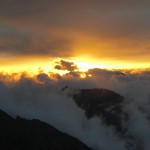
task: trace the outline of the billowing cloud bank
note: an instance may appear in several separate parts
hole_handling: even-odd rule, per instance
[[[86,78],[80,78],[80,72],[75,72],[73,71],[61,76],[57,74],[50,74],[40,73],[34,77],[30,77],[26,74],[22,74],[19,80],[15,80],[17,74],[9,75],[5,75],[1,73],[0,78],[0,108],[15,117],[17,115],[30,119],[37,118],[48,123],[53,125],[58,129],[71,135],[76,137],[91,147],[96,150],[116,150],[114,149],[123,150],[131,149],[134,150],[150,150],[149,138],[150,140],[150,71],[148,70],[139,72],[127,71],[122,72],[118,71],[110,71],[98,69],[92,69],[85,73]],[[83,110],[78,107],[75,103],[72,98],[67,95],[71,92],[76,92],[76,89],[84,89],[87,88],[104,88],[112,90],[116,92],[125,97],[125,101],[123,105],[123,111],[129,113],[129,118],[127,122],[122,122],[124,126],[128,129],[127,135],[123,135],[116,131],[113,126],[106,126],[101,119],[102,118],[95,117],[89,120],[86,117]],[[62,90],[66,85],[72,88],[68,92],[63,92]],[[128,135],[132,136],[132,139],[127,138]],[[130,148],[127,146],[132,145]]]

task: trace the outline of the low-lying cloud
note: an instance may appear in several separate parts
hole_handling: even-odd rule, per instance
[[[150,70],[140,71],[114,71],[110,71],[99,69],[91,69],[85,73],[85,78],[81,78],[78,76],[68,75],[73,73],[71,72],[66,75],[60,76],[52,74],[40,73],[34,77],[30,77],[26,74],[21,75],[19,80],[15,80],[15,75],[9,76],[1,73],[0,78],[0,108],[8,113],[14,117],[18,115],[25,118],[31,119],[36,118],[46,122],[54,126],[58,129],[71,135],[76,137],[85,143],[92,148],[96,150],[110,150],[114,149],[125,150],[131,149],[132,150],[149,150],[150,148],[149,140],[150,136]],[[112,90],[126,98],[123,104],[123,111],[129,114],[129,118],[125,123],[122,119],[123,126],[128,129],[126,135],[122,135],[118,132],[117,132],[113,126],[108,126],[104,124],[102,119],[97,117],[91,118],[89,121],[86,117],[83,110],[76,105],[72,97],[68,96],[69,94],[61,90],[68,85],[70,88],[69,92],[74,92],[79,89],[96,88],[104,88]],[[70,67],[71,63],[65,63],[65,66],[70,65],[68,70],[72,70]],[[133,139],[128,138],[129,134]],[[81,72],[76,72],[74,73],[78,74]]]

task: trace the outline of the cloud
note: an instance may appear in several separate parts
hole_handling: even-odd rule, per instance
[[[10,86],[7,86],[2,83],[2,86],[0,86],[0,93],[1,97],[0,102],[0,108],[6,111],[10,114],[15,117],[17,115],[27,118],[31,119],[33,118],[37,118],[47,122],[53,125],[63,132],[66,132],[78,138],[93,148],[98,149],[101,147],[105,150],[105,149],[109,149],[109,145],[104,142],[106,138],[108,143],[114,148],[124,149],[123,146],[124,142],[117,137],[114,130],[102,125],[101,120],[97,118],[93,118],[93,119],[88,121],[84,115],[84,111],[77,107],[72,98],[70,98],[61,91],[62,84],[61,86],[56,81],[55,85],[51,86],[51,84],[48,84],[44,81],[47,80],[47,76],[42,74],[38,76],[43,76],[43,83],[37,83],[31,78],[25,77],[21,77],[21,80],[14,83]],[[96,138],[100,140],[92,140]],[[40,80],[41,82],[41,77]]]
[[[0,109],[2,109],[10,114],[14,117],[17,115],[30,119],[37,118],[48,123],[54,125],[58,129],[69,134],[78,138],[85,143],[91,147],[96,150],[109,150],[113,149],[126,150],[130,148],[136,150],[139,148],[145,150],[149,150],[150,148],[149,140],[150,136],[150,120],[149,122],[150,114],[150,71],[148,70],[139,71],[127,70],[110,71],[99,69],[92,69],[85,73],[87,77],[83,79],[76,75],[72,75],[72,73],[80,74],[80,72],[70,72],[65,75],[58,78],[58,75],[50,74],[46,74],[42,72],[35,76],[36,77],[31,77],[26,74],[20,75],[14,75],[0,74]],[[71,96],[70,98],[65,92],[61,90],[67,85],[70,87],[71,93],[75,92],[79,89],[96,88],[104,88],[112,90],[116,92],[125,97],[125,101],[122,105],[123,111],[128,114],[128,118],[125,123],[122,119],[123,126],[127,129],[127,133],[123,135],[119,133],[111,126],[106,126],[103,122],[101,118],[95,117],[89,120],[86,117],[83,110],[78,107],[77,106]],[[72,63],[64,62],[67,67],[69,64],[69,69]],[[16,77],[20,76],[20,79],[14,80]],[[129,138],[130,135],[133,138]],[[92,76],[88,76],[89,74]]]
[[[35,33],[27,29],[21,28],[17,28],[2,26],[0,26],[0,53],[15,56],[37,56],[41,55],[46,56],[48,55],[52,57],[53,56],[54,57],[58,56],[63,57],[69,56],[68,51],[70,48],[70,43],[72,42],[67,39],[60,37],[56,37],[53,35],[44,35],[37,33]],[[63,54],[61,53],[60,52],[60,48],[63,52]]]
[[[108,1],[95,1],[85,0],[81,1],[65,0],[61,1],[57,0],[37,0],[25,1],[11,0],[13,1],[6,0],[2,0],[0,6],[0,11],[1,23],[3,26],[0,30],[3,36],[1,38],[0,53],[9,53],[12,55],[39,55],[62,56],[72,56],[76,54],[79,55],[87,54],[98,58],[102,57],[120,59],[130,57],[130,61],[136,58],[143,61],[144,57],[148,62],[150,54],[149,50],[145,50],[149,47],[149,24],[150,26],[149,16],[150,12],[148,7],[150,3],[148,0],[139,1],[141,0],[126,1],[126,2],[116,0],[112,2]],[[3,30],[4,26],[10,30]],[[15,36],[19,31],[19,35]],[[27,31],[25,33],[21,31]]]
[[[78,69],[77,65],[72,62],[61,60],[59,61],[61,62],[56,62],[58,65],[55,66],[55,69],[62,70],[66,70],[72,72],[76,70],[78,70]]]

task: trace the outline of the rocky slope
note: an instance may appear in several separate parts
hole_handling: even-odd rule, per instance
[[[52,126],[38,120],[28,120],[18,117],[15,119],[11,117],[7,114],[1,110],[0,111],[0,149],[3,150],[91,150],[86,145],[82,143],[77,139],[70,136],[57,130],[53,127]]]
[[[124,128],[123,130],[121,123],[121,120],[127,118],[127,114],[123,113],[122,108],[122,104],[124,101],[124,97],[110,90],[106,89],[83,89],[78,92],[72,95],[77,105],[81,108],[85,110],[85,113],[88,119],[89,119],[95,116],[101,117],[105,124],[109,125],[108,126],[112,125],[113,126],[119,131],[123,132]]]

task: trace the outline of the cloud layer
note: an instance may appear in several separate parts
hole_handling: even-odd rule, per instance
[[[15,74],[11,75],[0,74],[0,109],[4,110],[10,114],[14,117],[17,115],[30,119],[37,118],[53,125],[60,130],[78,138],[85,143],[91,147],[95,150],[112,150],[110,149],[128,150],[130,146],[130,150],[149,150],[150,148],[149,140],[150,136],[150,90],[150,70],[140,71],[110,71],[99,69],[92,69],[86,72],[85,71],[86,78],[83,79],[76,75],[71,74],[80,74],[80,72],[70,72],[62,76],[58,76],[57,74],[50,74],[40,73],[34,77],[30,77],[25,73],[21,75],[19,80],[15,80],[19,75]],[[112,90],[116,92],[125,97],[125,101],[123,105],[123,111],[129,114],[129,118],[126,123],[122,119],[123,126],[129,130],[124,136],[117,132],[113,126],[106,126],[103,122],[101,118],[94,117],[89,120],[85,117],[84,111],[77,106],[72,98],[67,96],[71,93],[79,89],[86,89],[88,88],[104,88]],[[71,87],[69,91],[63,92],[62,90],[66,85]],[[129,135],[132,136],[132,139],[129,138]]]
[[[76,1],[65,0],[61,1],[57,0],[39,0],[37,1],[33,0],[29,1],[21,0],[23,1],[13,0],[1,0],[0,5],[0,16],[1,20],[0,25],[0,54],[4,53],[10,56],[19,55],[19,56],[28,55],[37,55],[65,57],[86,54],[94,57],[107,58],[120,59],[133,60],[148,61],[150,57],[150,46],[149,29],[150,23],[149,18],[150,12],[149,8],[150,4],[149,0],[133,0],[132,2],[128,0],[124,2],[116,0],[112,2],[108,1],[96,0],[92,1],[88,0]]]

